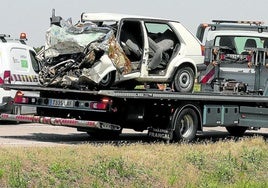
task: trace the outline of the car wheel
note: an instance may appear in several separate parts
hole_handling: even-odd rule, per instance
[[[194,79],[194,74],[193,70],[189,67],[186,67],[179,69],[176,73],[174,77],[173,84],[172,84],[175,91],[187,93],[185,92],[191,92],[193,91],[194,83],[195,77]]]
[[[248,128],[249,127],[237,126],[227,126],[226,129],[229,133],[230,135],[234,136],[239,137],[243,136],[246,131]]]
[[[114,77],[115,79],[113,72],[109,72],[100,82],[99,85],[99,89],[109,89],[114,83]]]
[[[191,142],[195,137],[197,132],[198,124],[198,117],[196,113],[193,109],[189,108],[185,108],[177,115],[175,119],[174,124],[175,129],[173,135],[173,141],[182,141]]]

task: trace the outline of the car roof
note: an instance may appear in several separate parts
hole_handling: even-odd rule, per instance
[[[120,20],[129,18],[130,19],[142,19],[157,20],[168,21],[172,21],[172,20],[161,18],[151,17],[136,15],[121,14],[115,13],[82,13],[81,17],[81,21],[91,21],[95,22],[104,21],[112,21],[119,22]]]

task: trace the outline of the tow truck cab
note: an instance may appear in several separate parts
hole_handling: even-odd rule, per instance
[[[268,27],[263,25],[263,22],[257,21],[240,21],[218,20],[214,20],[209,24],[200,24],[197,31],[197,37],[205,47],[205,62],[207,65],[207,70],[202,73],[199,80],[203,85],[205,90],[217,90],[221,91],[228,87],[231,92],[235,90],[241,90],[244,92],[253,92],[262,94],[267,84],[267,74],[268,72],[266,66],[267,58],[266,53],[268,45]]]
[[[33,48],[25,44],[26,37],[26,33],[22,33],[19,40],[10,39],[10,36],[5,34],[0,34],[0,84],[18,84],[33,85],[37,85],[38,81],[37,72],[39,71],[38,64],[35,58],[35,52]],[[9,113],[34,113],[36,109],[32,108],[24,108],[22,109],[14,108],[13,104],[13,100],[15,95],[17,91],[13,90],[5,90],[2,88],[0,88],[0,112]],[[29,92],[31,93],[26,92],[25,94],[38,95],[37,93]]]

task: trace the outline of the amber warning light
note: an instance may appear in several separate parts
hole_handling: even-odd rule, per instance
[[[27,36],[26,33],[21,33],[20,36],[20,40],[27,40]]]

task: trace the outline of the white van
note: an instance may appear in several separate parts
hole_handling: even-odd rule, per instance
[[[25,44],[26,35],[23,32],[21,40],[13,40],[9,39],[9,35],[0,34],[0,85],[5,83],[6,84],[11,84],[38,85],[38,63],[35,57],[35,52],[33,48]],[[17,91],[13,90],[5,90],[2,88],[0,88],[0,113],[17,113],[15,114],[23,113],[21,114],[35,113],[35,108],[13,108],[13,101]],[[38,95],[38,93],[30,93],[33,95]]]

